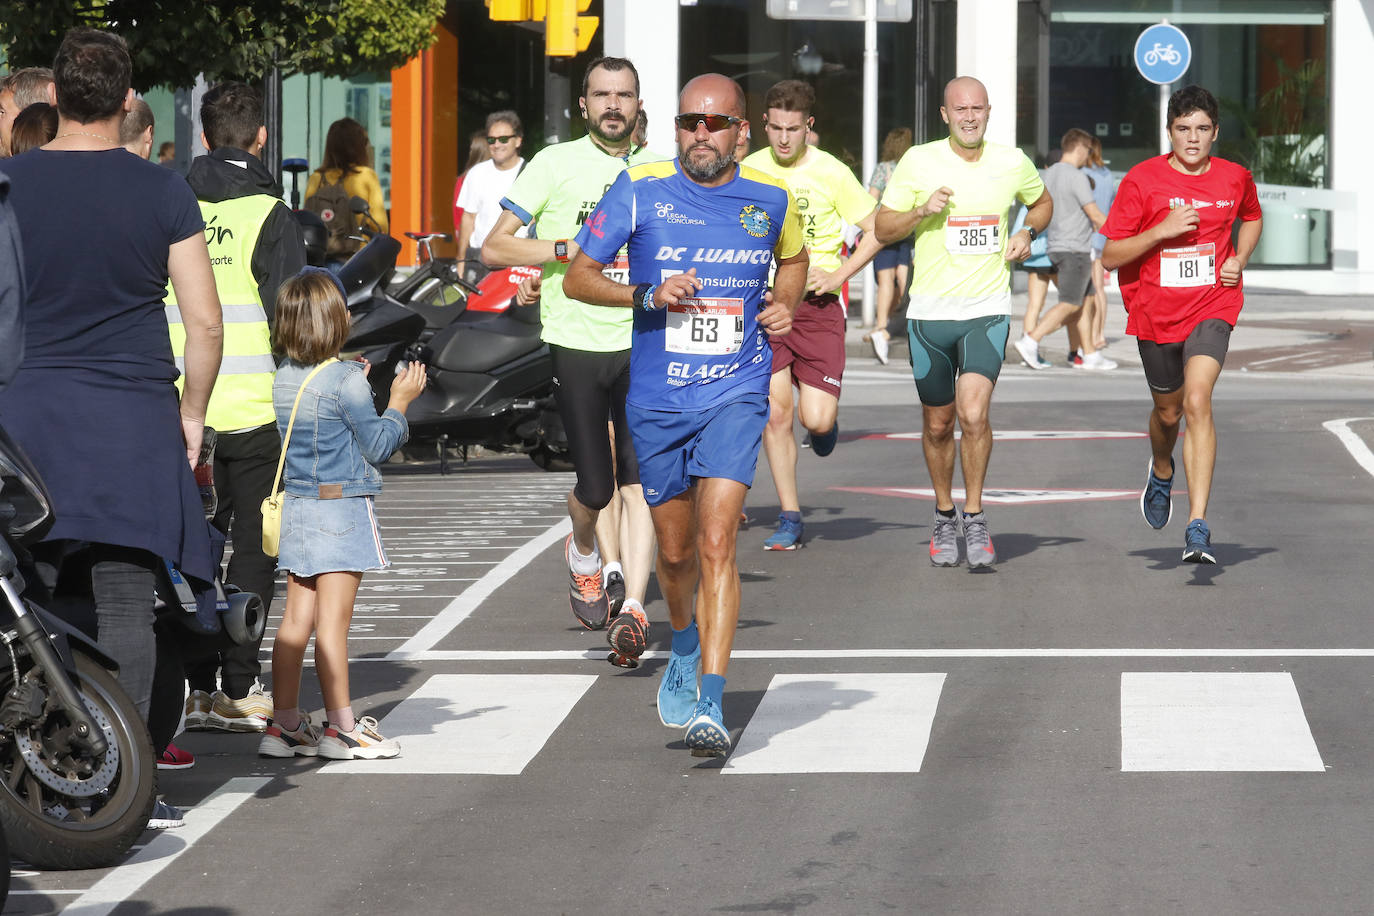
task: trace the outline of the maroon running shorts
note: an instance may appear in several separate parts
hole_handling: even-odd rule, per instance
[[[845,360],[845,341],[846,319],[843,305],[836,294],[808,294],[795,311],[790,334],[771,338],[773,373],[791,366],[793,384],[801,384],[839,396]]]

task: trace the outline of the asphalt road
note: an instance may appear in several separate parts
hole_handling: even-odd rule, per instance
[[[353,633],[355,709],[375,714],[404,747],[399,760],[340,764],[259,760],[255,737],[197,732],[177,739],[199,759],[193,770],[162,774],[161,791],[189,809],[187,828],[150,834],[130,864],[99,872],[17,873],[6,913],[690,913],[1367,913],[1374,909],[1374,713],[1374,624],[1368,612],[1374,473],[1374,405],[1368,348],[1337,359],[1326,351],[1369,331],[1334,308],[1336,331],[1257,312],[1253,337],[1239,341],[1217,394],[1220,462],[1210,512],[1219,566],[1181,564],[1185,502],[1163,532],[1143,523],[1136,502],[1147,458],[1145,385],[1132,364],[1107,375],[1007,366],[994,400],[995,443],[986,504],[1000,563],[991,571],[931,568],[926,557],[933,505],[919,449],[919,413],[906,367],[850,359],[839,448],[826,460],[801,452],[806,548],[786,553],[761,550],[778,508],[763,461],[739,540],[744,602],[724,710],[737,747],[727,760],[694,759],[653,710],[668,634],[662,601],[651,591],[652,651],[635,672],[608,666],[601,635],[582,632],[567,609],[561,555],[567,475],[542,473],[521,458],[484,459],[444,478],[432,464],[391,465],[379,510],[394,568],[365,579]],[[1271,357],[1318,350],[1295,368]]]

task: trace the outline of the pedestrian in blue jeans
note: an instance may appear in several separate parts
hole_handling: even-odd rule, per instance
[[[282,285],[277,298],[274,349],[285,358],[274,379],[273,400],[285,454],[284,499],[278,567],[288,573],[287,598],[272,652],[273,716],[258,750],[265,757],[321,756],[336,759],[396,757],[400,744],[381,735],[373,717],[354,718],[349,691],[347,635],[363,571],[387,567],[372,502],[383,486],[377,466],[409,438],[404,410],[424,389],[425,366],[413,362],[394,380],[387,409],[378,416],[363,362],[340,362],[337,357],[350,329],[343,284],[325,269],[308,267]],[[312,633],[316,636],[315,663],[325,703],[326,723],[322,736],[298,707],[305,650]]]

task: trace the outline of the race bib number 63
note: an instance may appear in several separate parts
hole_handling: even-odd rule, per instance
[[[666,350],[670,352],[701,355],[725,355],[739,352],[744,341],[743,300],[736,298],[700,298],[686,299],[667,307],[666,334]]]

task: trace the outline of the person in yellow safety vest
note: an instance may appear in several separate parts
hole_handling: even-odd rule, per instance
[[[223,82],[211,88],[201,101],[202,142],[210,154],[193,160],[186,179],[200,202],[215,279],[224,312],[224,354],[205,423],[219,431],[213,470],[220,505],[212,523],[231,538],[233,551],[225,580],[260,597],[265,609],[271,604],[276,575],[276,563],[261,550],[261,502],[270,492],[281,447],[272,404],[272,386],[276,365],[271,352],[271,328],[278,286],[305,266],[305,252],[299,225],[281,198],[281,187],[259,157],[267,139],[260,91],[241,82]],[[186,661],[190,693],[185,706],[187,728],[262,732],[272,711],[271,699],[258,682],[260,644],[227,649],[220,656]],[[174,352],[180,364],[182,335],[174,298],[168,293],[167,310]]]

